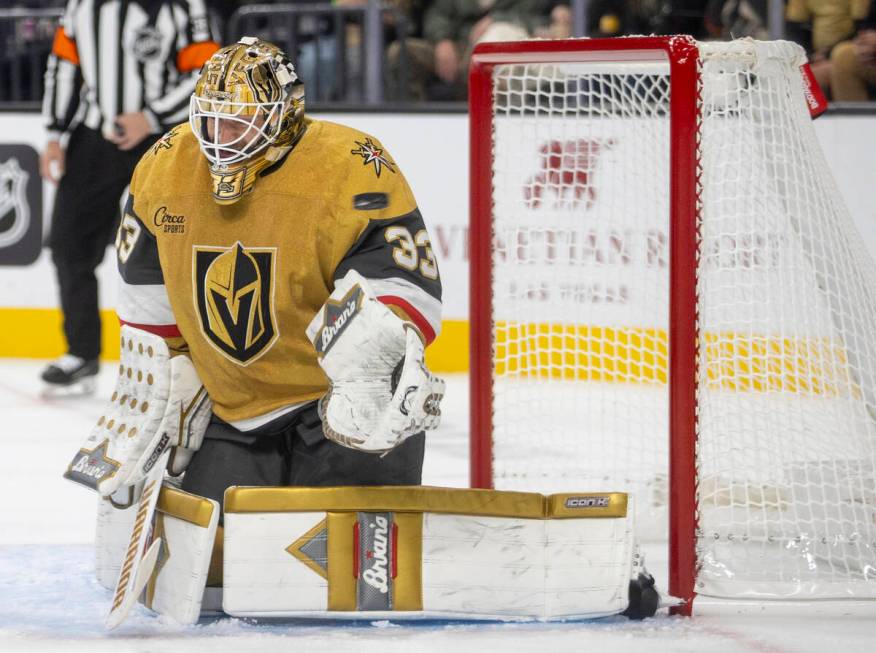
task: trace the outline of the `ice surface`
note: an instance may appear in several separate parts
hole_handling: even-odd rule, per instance
[[[156,616],[139,606],[119,629],[107,634],[102,624],[112,596],[95,581],[92,554],[95,495],[62,479],[60,475],[87,434],[112,389],[114,366],[105,364],[95,398],[40,400],[38,374],[43,361],[3,361],[0,365],[0,442],[4,448],[0,463],[0,643],[0,653],[23,651],[180,653],[314,652],[354,650],[358,653],[499,651],[580,652],[662,651],[697,652],[821,653],[837,646],[844,652],[876,650],[876,604],[820,604],[803,608],[765,609],[761,606],[702,606],[702,614],[690,620],[661,615],[637,624],[622,618],[558,624],[488,624],[429,622],[398,624],[384,621],[351,623],[314,621],[273,622],[220,618],[185,627]],[[451,376],[448,381],[442,428],[429,437],[424,475],[426,484],[465,487],[468,479],[467,443],[468,423],[467,377]],[[659,544],[647,552],[660,584],[665,587],[665,558]]]

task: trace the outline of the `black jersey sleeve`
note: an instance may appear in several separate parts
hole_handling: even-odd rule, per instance
[[[359,237],[336,268],[335,279],[340,279],[350,270],[355,270],[366,278],[383,303],[400,308],[414,322],[426,339],[427,343],[432,341],[440,330],[442,289],[438,267],[431,244],[430,238],[419,210],[415,208],[412,212],[394,218],[370,220]],[[370,197],[367,201],[379,203],[379,197]]]

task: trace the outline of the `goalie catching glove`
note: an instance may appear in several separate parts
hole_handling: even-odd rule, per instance
[[[142,481],[166,448],[175,447],[169,466],[171,473],[178,474],[182,472],[194,452],[199,448],[211,416],[212,404],[189,358],[183,355],[172,357],[163,338],[139,329],[123,326],[121,330],[121,362],[116,386],[109,405],[68,467],[64,476],[108,496],[124,486],[132,486]]]
[[[374,453],[386,452],[414,434],[437,427],[440,420],[439,405],[444,393],[444,382],[430,373],[424,364],[424,345],[417,331],[378,300],[365,279],[355,271],[351,271],[336,284],[335,290],[308,326],[307,333],[319,356],[319,363],[329,379],[329,390],[320,401],[319,410],[326,438],[348,447]]]

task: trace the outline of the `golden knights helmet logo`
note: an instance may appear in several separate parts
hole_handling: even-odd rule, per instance
[[[20,166],[17,158],[11,158],[0,164],[0,248],[14,245],[26,234],[30,223],[30,216],[26,193],[27,184],[29,176]]]
[[[274,267],[276,250],[272,248],[246,248],[239,242],[228,248],[195,246],[193,260],[194,287],[198,313],[202,331],[210,343],[232,361],[245,366],[257,359],[271,347],[278,337],[274,312]]]

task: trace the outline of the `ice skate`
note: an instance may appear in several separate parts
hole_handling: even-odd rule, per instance
[[[96,376],[99,370],[99,362],[95,359],[89,360],[66,354],[49,365],[40,375],[44,385],[41,395],[44,398],[51,398],[67,396],[85,396],[92,395],[96,388]]]

